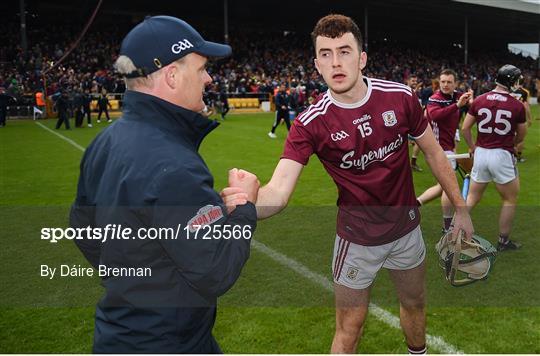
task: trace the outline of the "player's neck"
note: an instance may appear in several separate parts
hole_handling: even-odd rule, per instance
[[[368,88],[366,83],[363,77],[359,77],[357,83],[349,90],[343,93],[337,93],[330,89],[333,98],[337,101],[344,104],[354,104],[360,102],[367,94]]]
[[[495,92],[508,94],[509,92],[510,91],[506,88],[502,86],[498,85],[496,85],[495,89],[492,90]]]

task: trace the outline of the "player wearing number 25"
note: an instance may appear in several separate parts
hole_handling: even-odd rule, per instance
[[[520,244],[509,238],[520,186],[515,157],[514,147],[522,142],[526,134],[526,113],[524,105],[510,94],[518,87],[518,82],[521,76],[521,71],[513,65],[503,65],[498,72],[495,89],[476,98],[469,110],[462,127],[463,135],[470,149],[474,154],[474,163],[471,174],[472,179],[467,204],[471,209],[479,202],[488,183],[493,181],[502,199],[503,204],[499,219],[499,239],[497,247],[499,251],[520,249]],[[476,122],[478,131],[477,142],[473,143],[471,128]]]

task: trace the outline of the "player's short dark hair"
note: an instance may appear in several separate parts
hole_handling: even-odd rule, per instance
[[[332,38],[338,38],[348,32],[352,33],[358,44],[359,51],[362,52],[363,45],[361,32],[357,24],[349,17],[338,14],[330,14],[320,19],[315,26],[311,34],[314,49],[316,44],[316,38],[320,36]]]
[[[457,82],[458,77],[457,72],[451,69],[444,69],[440,72],[439,77],[442,75],[452,75]]]

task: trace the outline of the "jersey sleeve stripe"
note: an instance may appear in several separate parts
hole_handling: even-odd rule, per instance
[[[387,88],[379,87],[374,85],[373,84],[372,89],[375,90],[386,92],[402,92],[410,96],[412,96],[412,93],[409,91],[405,90],[401,88]]]
[[[326,101],[330,99],[326,93],[321,100],[317,103],[313,105],[312,105],[303,113],[297,118],[298,120],[302,121],[306,116],[320,108],[324,106]]]
[[[398,87],[411,91],[411,88],[406,85],[400,83],[389,81],[377,79],[370,78],[372,82],[373,85],[385,86],[394,87]]]
[[[304,116],[298,121],[304,124],[308,121],[309,121],[312,116],[317,114],[322,111],[326,109],[324,108],[332,102],[330,100],[326,100],[323,104],[323,106],[318,108],[310,113],[306,115],[302,115]]]
[[[309,117],[303,122],[304,126],[306,126],[313,120],[319,116],[325,114],[332,103],[331,101],[328,101],[325,105],[322,111],[315,113]]]

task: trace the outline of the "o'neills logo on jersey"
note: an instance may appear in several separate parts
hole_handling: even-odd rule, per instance
[[[180,41],[179,41],[171,46],[171,50],[174,54],[178,54],[184,50],[188,49],[193,47],[192,43],[189,40],[185,39]]]
[[[363,154],[358,158],[354,159],[355,151],[353,150],[345,154],[342,158],[342,162],[339,166],[344,169],[349,169],[353,167],[357,167],[357,169],[365,170],[367,166],[374,162],[380,162],[384,161],[389,157],[395,153],[402,145],[404,140],[402,136],[399,133],[397,139],[386,145],[375,150],[372,150],[368,152]]]
[[[189,220],[187,224],[190,232],[195,232],[200,226],[213,224],[214,223],[223,217],[223,212],[220,206],[206,205],[198,210],[197,214]]]
[[[365,114],[360,118],[356,118],[358,119],[353,120],[353,124],[356,125],[362,123],[366,121],[371,120],[371,115],[367,114]]]
[[[503,95],[494,93],[495,94],[491,94],[487,95],[486,99],[488,100],[497,101],[506,102],[508,98]]]

